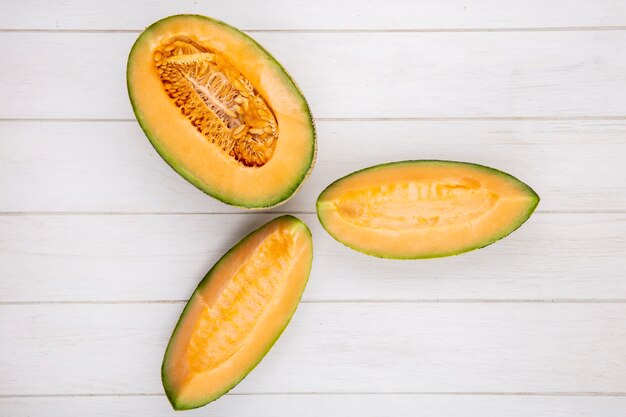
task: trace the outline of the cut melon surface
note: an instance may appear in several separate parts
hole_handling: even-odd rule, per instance
[[[196,408],[215,400],[235,386],[257,365],[281,334],[295,311],[309,276],[312,260],[312,239],[308,227],[300,220],[292,216],[282,216],[271,221],[244,238],[220,259],[200,283],[188,302],[173,333],[166,351],[162,368],[162,380],[166,394],[174,408],[178,410]]]
[[[148,27],[137,39],[129,55],[127,69],[127,85],[130,99],[136,118],[155,149],[174,170],[202,191],[228,204],[245,208],[268,208],[282,203],[295,193],[312,169],[316,152],[315,130],[309,107],[302,93],[282,66],[262,47],[246,34],[218,20],[198,15],[178,15],[165,18]]]
[[[486,246],[508,235],[524,223],[530,216],[539,202],[539,196],[527,185],[509,174],[485,166],[463,162],[428,160],[397,162],[373,166],[346,176],[334,182],[321,193],[317,201],[317,211],[320,222],[330,235],[340,242],[351,248],[373,256],[402,259],[430,258],[454,255]]]

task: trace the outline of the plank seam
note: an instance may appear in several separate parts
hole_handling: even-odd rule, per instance
[[[290,210],[285,211],[275,210],[277,211],[257,212],[243,211],[235,212],[123,212],[105,211],[83,212],[57,212],[51,211],[29,212],[0,212],[0,216],[95,216],[158,216],[181,215],[189,216],[196,215],[267,215],[271,214],[278,215],[287,214],[304,215],[315,214],[315,211],[300,211]]]
[[[22,216],[26,217],[47,216],[173,216],[234,215],[257,215],[255,216],[292,214],[297,215],[315,215],[316,211],[296,210],[276,210],[278,211],[255,212],[244,211],[222,212],[144,212],[90,211],[78,211],[74,212],[68,211],[63,211],[59,212],[53,211],[8,211],[4,212],[0,211],[0,217],[4,216],[9,217],[13,216],[18,217]],[[617,215],[626,214],[626,209],[608,210],[566,210],[536,210],[533,214],[554,215],[570,214],[593,215]]]
[[[579,121],[622,121],[626,120],[626,115],[607,115],[593,116],[575,115],[573,116],[466,116],[452,117],[448,116],[434,117],[365,117],[361,118],[355,117],[344,117],[340,118],[324,117],[314,118],[315,122],[444,122],[467,121]],[[130,118],[4,118],[0,117],[0,123],[108,123],[127,123],[136,122],[136,119]]]
[[[533,27],[494,27],[472,28],[365,28],[339,29],[319,29],[314,28],[306,29],[240,29],[244,32],[251,33],[355,33],[497,33],[520,32],[587,32],[610,31],[626,31],[626,26],[620,25],[613,25],[611,26],[555,26]],[[78,34],[91,33],[97,34],[118,33],[140,33],[145,29],[64,29],[42,28],[0,28],[0,33],[74,33]]]
[[[300,304],[626,304],[626,299],[595,299],[573,298],[565,299],[551,298],[549,299],[318,299],[302,300]],[[21,306],[44,305],[123,305],[158,304],[176,305],[186,303],[188,300],[178,299],[172,300],[37,300],[15,301],[0,301],[0,306]]]
[[[375,396],[382,395],[428,396],[513,396],[568,397],[626,397],[626,392],[597,392],[593,391],[567,392],[486,392],[460,391],[440,392],[441,391],[428,392],[430,391],[382,392],[354,391],[356,392],[277,392],[241,393],[227,393],[226,396],[318,396],[322,395],[326,396],[369,395]],[[165,397],[165,393],[69,393],[67,394],[12,394],[0,395],[0,399],[25,398],[63,398],[86,397]]]

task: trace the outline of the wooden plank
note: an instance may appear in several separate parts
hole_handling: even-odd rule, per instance
[[[457,122],[398,121],[374,122],[324,121],[317,124],[319,149],[316,167],[298,195],[278,210],[312,213],[316,197],[332,181],[355,170],[378,163],[409,159],[445,159],[470,161],[496,167],[515,175],[535,188],[543,199],[539,209],[553,211],[626,210],[626,170],[620,168],[626,164],[626,121],[469,121]],[[135,122],[119,123],[46,123],[0,122],[0,212],[7,212],[241,212],[207,196],[181,178],[161,160]]]
[[[284,64],[301,86],[317,118],[490,117],[624,117],[626,80],[626,51],[619,46],[626,43],[626,31],[588,32],[558,32],[423,33],[258,33],[254,36]],[[0,35],[5,54],[14,62],[27,63],[18,67],[6,65],[0,67],[0,78],[6,86],[0,106],[0,118],[133,118],[125,86],[125,63],[136,33],[25,33],[5,32]]]
[[[400,262],[374,258],[353,251],[336,242],[322,229],[314,215],[299,215],[311,228],[314,236],[315,254],[313,272],[304,296],[305,301],[360,299],[383,300],[479,300],[626,299],[626,265],[622,259],[626,249],[626,215],[536,214],[519,230],[504,240],[482,250],[451,258]],[[271,214],[231,215],[79,216],[0,216],[0,302],[63,301],[103,301],[186,300],[202,277],[222,254],[247,233],[275,216]]]
[[[4,0],[4,12],[0,17],[0,29],[140,29],[165,16],[181,13],[194,13],[214,16],[244,29],[431,29],[454,28],[505,28],[589,26],[603,26],[626,25],[626,7],[623,2],[612,0],[569,0],[565,8],[560,2],[535,0],[505,1],[475,0],[469,3],[462,0],[437,1],[433,0],[398,0],[387,2],[363,2],[356,0],[341,1],[321,0],[313,2],[303,0],[275,2],[271,4],[260,2],[247,2],[244,6],[239,2],[216,0],[209,3],[187,0],[172,2],[145,0],[122,3],[102,0],[86,2],[74,0],[57,3],[41,0],[30,1]]]
[[[0,37],[8,64],[0,68],[5,87],[0,105],[0,325],[3,335],[0,352],[0,414],[13,416],[127,415],[174,416],[162,393],[158,370],[167,339],[188,294],[213,262],[240,237],[276,214],[241,214],[204,196],[172,172],[152,150],[133,119],[126,95],[124,68],[128,51],[140,28],[165,15],[184,12],[213,15],[248,30],[281,60],[303,88],[318,120],[320,150],[317,169],[300,194],[278,211],[312,213],[315,196],[331,181],[362,166],[410,157],[470,160],[504,169],[530,183],[544,197],[539,212],[518,232],[492,247],[458,257],[421,262],[393,262],[367,257],[344,248],[324,233],[313,214],[300,215],[314,230],[316,258],[310,284],[292,324],[265,361],[240,387],[216,404],[188,415],[253,416],[406,416],[621,417],[626,406],[626,280],[626,169],[625,69],[626,3],[613,0],[550,2],[535,0],[479,0],[363,2],[258,2],[136,1],[49,2],[6,0],[0,18]],[[45,119],[114,119],[118,122],[43,123],[30,120]],[[384,118],[412,118],[420,121],[371,121]]]
[[[354,415],[361,417],[377,417],[391,415],[395,417],[412,417],[427,410],[430,417],[462,416],[467,417],[500,417],[504,414],[509,417],[623,417],[623,411],[626,406],[626,397],[585,397],[503,396],[483,395],[479,396],[459,395],[409,395],[405,394],[385,395],[293,395],[228,395],[204,408],[185,412],[185,416],[246,417],[293,417],[295,409],[299,417],[328,417]],[[12,417],[28,417],[42,415],[49,417],[66,417],[74,415],[88,415],[92,417],[147,415],[154,417],[172,417],[181,415],[172,410],[164,396],[154,397],[84,397],[62,398],[0,398],[0,409]]]
[[[479,304],[332,303],[328,304],[302,304],[283,336],[264,360],[233,392],[238,393],[273,393],[464,392],[489,393],[548,392],[552,393],[625,392],[626,304]],[[163,304],[116,304],[112,305],[28,305],[0,306],[0,326],[3,330],[3,354],[0,360],[4,375],[0,380],[0,395],[161,393],[160,366],[166,343],[182,306]]]

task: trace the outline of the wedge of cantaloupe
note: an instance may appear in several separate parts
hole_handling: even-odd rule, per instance
[[[391,163],[370,167],[341,178],[330,185],[321,193],[317,201],[317,211],[320,222],[330,235],[350,248],[378,257],[406,259],[441,257],[458,254],[486,246],[510,234],[528,219],[539,202],[539,197],[529,186],[510,175],[498,170],[480,165],[460,162],[429,160],[417,160]]]
[[[244,238],[221,258],[202,280],[185,307],[168,345],[162,365],[162,381],[168,398],[175,409],[180,410],[200,407],[218,398],[239,383],[262,359],[286,327],[297,306],[308,279],[312,262],[312,239],[308,227],[300,220],[291,216],[282,216],[271,221]]]
[[[149,27],[139,36],[129,55],[127,69],[127,83],[130,99],[137,119],[154,148],[173,169],[202,191],[228,204],[246,208],[266,208],[282,203],[295,193],[312,169],[316,152],[315,130],[308,104],[295,83],[279,63],[263,48],[250,37],[225,23],[206,17],[194,15],[177,15],[160,20]]]

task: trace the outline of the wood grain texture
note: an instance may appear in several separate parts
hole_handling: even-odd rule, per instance
[[[626,215],[535,214],[522,228],[503,240],[483,249],[456,257],[429,260],[400,262],[375,258],[352,251],[332,239],[322,228],[314,215],[299,215],[313,231],[315,256],[312,274],[303,300],[313,302],[340,300],[481,300],[626,299],[626,265],[622,257],[626,251]],[[275,216],[271,214],[225,215],[178,215],[0,216],[0,295],[0,302],[116,301],[186,300],[200,280],[218,258],[247,233]]]
[[[323,121],[318,123],[318,158],[314,171],[301,190],[290,202],[277,209],[281,211],[313,212],[317,196],[332,181],[351,172],[374,164],[407,159],[442,159],[468,161],[489,165],[509,172],[532,186],[542,198],[539,211],[587,211],[626,210],[626,170],[620,168],[626,165],[626,121],[464,121],[460,122],[398,121],[359,122],[355,121]],[[161,160],[135,122],[113,123],[98,122],[60,123],[0,122],[0,208],[0,212],[185,212],[241,212],[207,196],[181,178]]]
[[[241,213],[203,195],[167,167],[155,153],[134,120],[125,91],[125,65],[130,46],[144,26],[173,13],[196,13],[214,16],[250,32],[283,63],[303,89],[317,119],[319,150],[317,167],[301,192],[278,212],[295,212],[313,228],[316,255],[311,280],[292,324],[263,363],[236,390],[213,405],[184,414],[239,417],[325,416],[542,417],[623,417],[626,406],[626,168],[626,50],[626,2],[615,0],[503,0],[279,1],[272,2],[116,0],[77,1],[4,0],[0,17],[0,37],[6,64],[0,67],[0,266],[0,415],[13,417],[174,416],[160,388],[159,367],[165,345],[186,298],[214,261],[247,232],[278,214]],[[466,160],[501,168],[532,185],[543,198],[537,214],[512,236],[485,249],[457,257],[419,262],[392,262],[364,256],[345,248],[325,234],[312,212],[315,197],[330,181],[366,165],[411,158]]]
[[[316,118],[493,117],[624,117],[626,80],[626,50],[620,46],[626,42],[626,31],[588,32],[582,31],[558,32],[426,33],[257,33],[254,37],[282,62],[302,88]],[[0,66],[0,78],[7,87],[0,105],[0,118],[62,118],[129,119],[133,117],[126,91],[125,69],[128,53],[137,33],[4,33],[0,35],[5,54],[15,62],[23,62],[18,72],[10,65]]]
[[[283,335],[265,359],[233,392],[238,393],[268,393],[469,392],[485,393],[552,392],[626,392],[626,360],[626,304],[421,304],[336,303],[332,304],[302,304]],[[39,305],[0,306],[0,326],[3,330],[3,354],[0,362],[4,375],[0,382],[0,394],[64,394],[161,393],[160,366],[164,349],[182,305],[149,304],[113,305]]]
[[[361,417],[393,416],[398,417],[415,417],[417,412],[428,412],[429,417],[449,417],[453,416],[476,417],[501,417],[505,409],[506,417],[623,417],[623,411],[626,406],[626,397],[555,397],[529,396],[413,395],[402,394],[388,395],[228,395],[204,408],[185,412],[184,416],[227,417],[293,417],[296,409],[298,417],[340,416],[355,415]],[[50,417],[89,416],[94,417],[129,416],[173,417],[181,414],[172,410],[164,396],[152,397],[109,397],[47,398],[0,398],[0,409],[13,417],[31,417],[35,415]]]
[[[245,3],[222,0],[207,2],[188,0],[169,2],[150,0],[127,2],[98,0],[86,2],[75,0],[59,2],[40,0],[29,1],[5,0],[3,4],[4,12],[0,17],[0,29],[85,29],[89,30],[128,29],[141,29],[153,22],[168,15],[183,13],[193,13],[213,16],[245,29],[263,30],[290,29],[300,30],[313,29],[345,30],[356,29],[409,29],[562,27],[579,26],[588,27],[626,25],[626,6],[623,2],[612,0],[569,0],[565,7],[562,2],[551,0],[547,1],[535,0],[506,1],[476,0],[470,2],[459,0],[393,0],[380,2],[355,0],[275,1],[271,3],[250,1]]]

